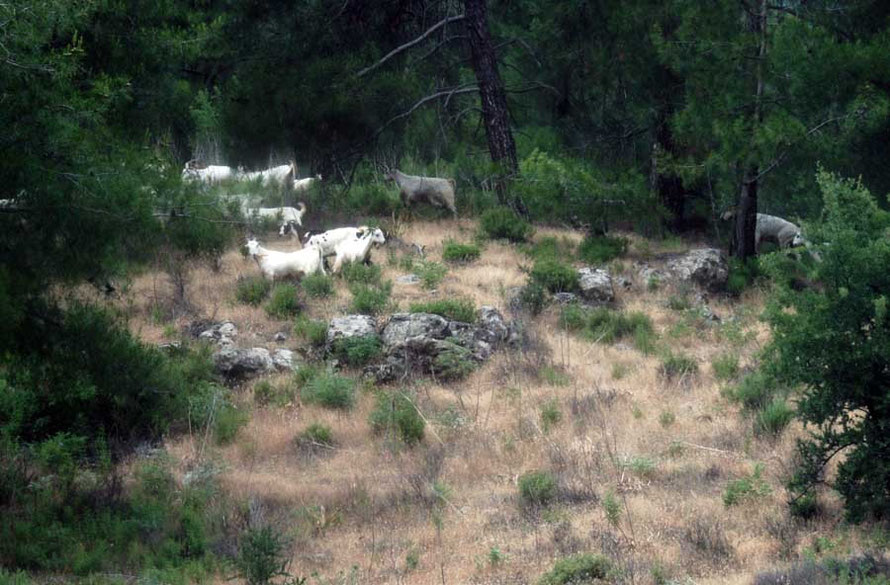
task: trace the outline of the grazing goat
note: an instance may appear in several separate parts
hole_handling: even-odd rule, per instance
[[[342,242],[352,238],[358,237],[359,231],[364,231],[370,229],[365,226],[359,227],[349,227],[337,228],[318,234],[307,231],[303,237],[303,246],[318,246],[322,251],[323,256],[335,255],[337,246]]]
[[[281,165],[260,171],[245,172],[243,171],[239,172],[238,177],[242,180],[258,180],[262,186],[267,186],[272,183],[281,185],[286,184],[288,177],[295,175],[295,164],[291,163],[286,165]]]
[[[214,165],[210,165],[203,168],[199,168],[186,163],[186,167],[183,169],[182,176],[183,180],[198,180],[205,183],[212,184],[218,183],[225,180],[236,178],[237,171],[228,166]]]
[[[249,253],[257,262],[265,278],[274,282],[276,278],[291,276],[298,277],[313,274],[317,272],[325,273],[320,249],[316,247],[309,247],[293,252],[284,252],[265,249],[252,237],[247,242],[247,248]]]
[[[302,202],[298,202],[299,209],[292,207],[262,208],[255,208],[247,209],[245,214],[249,217],[271,217],[282,220],[279,229],[279,236],[283,236],[288,231],[288,225],[291,221],[302,227],[302,218],[306,211],[306,205]]]
[[[803,237],[800,229],[797,225],[782,218],[765,214],[757,213],[755,231],[755,251],[759,253],[761,241],[773,241],[782,249],[804,245],[806,241]],[[724,213],[722,217],[725,220],[731,219],[736,213],[735,209]]]
[[[322,181],[322,175],[318,173],[315,177],[311,177],[300,179],[294,179],[292,185],[294,191],[298,192],[307,190],[314,182],[318,181]]]
[[[391,250],[400,252],[403,254],[413,256],[418,256],[423,260],[425,253],[425,246],[420,244],[407,242],[397,237],[389,237],[387,244],[387,248],[391,249]]]
[[[436,207],[446,207],[456,219],[455,197],[454,190],[455,184],[453,179],[406,175],[397,169],[391,171],[384,176],[387,181],[395,181],[400,190],[400,195],[403,205],[408,206],[416,202],[426,202]]]
[[[336,257],[333,267],[332,272],[339,273],[344,262],[369,262],[369,255],[371,246],[375,243],[381,245],[385,244],[385,238],[383,232],[378,228],[372,230],[369,228],[358,229],[356,236],[340,242],[336,247]]]

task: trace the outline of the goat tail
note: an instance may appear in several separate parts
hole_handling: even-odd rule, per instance
[[[306,211],[306,206],[304,202],[301,201],[297,203],[297,208],[300,210],[301,214],[305,213]]]

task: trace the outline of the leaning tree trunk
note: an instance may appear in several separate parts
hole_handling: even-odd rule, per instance
[[[741,185],[733,233],[731,253],[737,258],[743,260],[756,255],[755,242],[758,185],[760,172],[759,164],[751,163],[746,166]],[[758,13],[749,13],[748,23],[751,31],[759,36],[759,45],[756,66],[756,86],[754,108],[751,127],[751,151],[753,156],[755,137],[763,119],[762,100],[764,85],[764,65],[767,49],[767,0],[761,0]]]
[[[496,57],[487,22],[486,0],[465,0],[465,16],[472,64],[478,84],[482,108],[482,114],[490,153],[492,161],[502,166],[495,187],[499,201],[509,206],[522,215],[527,215],[527,210],[521,199],[508,197],[506,180],[508,176],[517,174],[518,164],[515,144],[509,124],[506,95],[498,70]]]

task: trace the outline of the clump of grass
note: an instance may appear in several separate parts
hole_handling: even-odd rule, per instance
[[[725,393],[730,399],[741,404],[747,411],[758,411],[769,404],[779,392],[776,382],[762,371],[757,371],[743,377],[739,382],[732,387],[727,389]]]
[[[674,424],[676,417],[674,413],[670,411],[663,411],[659,416],[659,422],[662,427],[668,427]]]
[[[444,265],[440,263],[432,261],[422,261],[414,265],[414,272],[420,278],[422,287],[428,290],[435,289],[443,281],[449,269]]]
[[[374,433],[382,435],[390,435],[394,432],[399,440],[410,446],[418,443],[423,440],[425,429],[425,422],[415,407],[413,400],[402,391],[390,393],[383,392],[377,395],[376,405],[370,416],[369,421]]]
[[[372,315],[377,315],[384,311],[389,302],[392,286],[391,280],[378,287],[365,284],[354,284],[350,289],[353,296],[352,309],[356,313]]]
[[[775,397],[772,401],[764,407],[756,414],[754,424],[755,433],[759,435],[769,435],[774,437],[779,435],[784,430],[794,417],[794,410],[782,397]]]
[[[340,274],[345,281],[351,284],[379,284],[381,278],[382,270],[379,265],[371,265],[358,262],[346,262],[341,268]]]
[[[738,355],[731,353],[724,353],[712,359],[711,363],[715,378],[721,381],[728,381],[733,379],[738,375],[739,369],[739,364]]]
[[[568,258],[574,254],[575,246],[573,242],[567,238],[557,238],[553,236],[547,236],[540,239],[532,245],[526,245],[523,250],[527,255],[536,260]]]
[[[650,318],[646,314],[639,312],[624,313],[603,307],[588,309],[575,305],[568,305],[562,309],[559,321],[560,327],[569,331],[578,333],[589,340],[612,344],[624,339],[632,339],[636,348],[645,353],[651,352],[654,345],[655,332]]]
[[[517,215],[507,207],[498,207],[487,210],[480,216],[480,225],[483,232],[491,238],[496,239],[506,239],[512,242],[523,242],[528,240],[534,232],[533,227],[526,221]]]
[[[662,375],[669,379],[673,379],[679,377],[695,375],[698,371],[698,365],[694,358],[683,354],[670,352],[666,356],[662,358],[662,363],[659,370]]]
[[[733,295],[738,296],[746,289],[753,285],[761,273],[759,263],[755,257],[744,261],[734,258],[729,260],[729,272],[726,285],[727,292]]]
[[[763,464],[758,463],[751,474],[730,482],[727,485],[723,495],[723,501],[725,506],[729,507],[745,501],[755,500],[766,496],[771,493],[771,488],[762,477],[764,469]]]
[[[253,306],[259,306],[267,297],[271,288],[271,283],[263,277],[239,277],[236,286],[236,299],[241,303]]]
[[[318,445],[330,447],[334,446],[333,433],[331,428],[323,424],[315,422],[309,425],[298,437],[300,443],[312,445]]]
[[[366,336],[343,338],[335,340],[332,344],[332,353],[341,361],[348,365],[356,367],[363,366],[380,357],[382,353],[382,344],[380,339],[376,335],[372,336]]]
[[[478,364],[473,360],[470,350],[453,343],[444,342],[448,344],[446,348],[439,352],[432,364],[434,373],[439,377],[445,380],[455,380],[464,378],[474,371]]]
[[[620,521],[621,515],[621,505],[618,501],[613,491],[609,489],[602,500],[603,510],[610,525],[617,527]]]
[[[275,390],[271,383],[266,380],[261,380],[255,384],[253,388],[254,402],[260,405],[265,405],[271,402],[275,394]]]
[[[540,414],[542,429],[544,433],[548,433],[553,428],[557,426],[562,419],[562,413],[559,408],[558,403],[554,398],[543,405]]]
[[[520,501],[523,505],[530,507],[539,507],[548,505],[555,500],[557,493],[557,488],[556,481],[551,473],[544,471],[532,471],[521,476],[518,481],[518,485]]]
[[[627,376],[630,371],[630,366],[624,363],[618,362],[614,362],[612,365],[611,374],[612,378],[616,380],[620,380]]]
[[[267,314],[271,317],[282,319],[286,319],[295,316],[301,312],[301,308],[296,287],[291,284],[280,284],[275,286],[271,293],[270,298],[264,308]]]
[[[676,295],[671,295],[668,299],[667,304],[670,309],[674,311],[686,311],[690,309],[692,305],[688,295],[684,294],[678,294]]]
[[[327,408],[345,410],[349,409],[354,405],[355,397],[355,385],[352,379],[332,373],[325,372],[316,374],[302,386],[301,397],[304,402],[312,404],[318,404]]]
[[[481,250],[479,246],[474,244],[459,243],[453,240],[446,240],[443,246],[442,259],[449,262],[471,262],[479,258],[481,254]]]
[[[605,582],[613,570],[612,563],[604,556],[586,553],[574,555],[557,560],[554,564],[552,569],[546,573],[538,580],[537,585],[570,585]]]
[[[307,296],[314,298],[326,298],[334,294],[334,287],[333,280],[330,276],[323,274],[312,274],[306,276],[301,280],[300,285]]]
[[[295,322],[294,329],[294,334],[308,342],[311,346],[320,347],[325,345],[328,326],[326,322],[318,320],[312,320],[304,316],[300,316]]]
[[[557,386],[568,386],[572,380],[562,367],[548,366],[544,366],[539,371],[540,378],[550,385]]]
[[[582,261],[592,264],[603,264],[625,253],[629,243],[627,238],[607,236],[589,236],[579,245],[578,254]]]
[[[470,299],[449,298],[419,303],[411,303],[409,311],[412,313],[429,313],[436,314],[451,320],[472,323],[476,321],[477,317],[477,310]]]
[[[530,273],[531,280],[538,283],[552,293],[559,292],[571,292],[579,289],[579,278],[578,273],[574,268],[555,259],[547,258],[548,259],[539,260],[535,263]]]
[[[652,458],[641,456],[631,456],[620,461],[619,466],[624,469],[628,470],[638,476],[646,478],[652,477],[654,475],[656,468],[656,463]]]
[[[546,305],[547,301],[547,291],[544,286],[537,282],[528,282],[522,289],[519,294],[519,299],[521,306],[528,310],[531,314],[535,316],[541,313]]]

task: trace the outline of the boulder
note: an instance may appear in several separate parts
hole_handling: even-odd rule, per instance
[[[296,369],[294,363],[294,352],[286,349],[277,349],[272,353],[271,358],[275,368],[280,371],[293,371]]]
[[[611,275],[605,270],[597,268],[590,268],[586,267],[578,270],[580,290],[580,294],[583,299],[589,302],[602,303],[609,303],[614,301],[614,292]]]
[[[578,301],[578,295],[574,293],[568,292],[557,292],[552,295],[553,300],[559,304],[563,305],[568,304],[574,303]]]
[[[234,344],[232,338],[238,335],[237,327],[231,321],[227,321],[213,324],[206,329],[200,332],[197,338],[209,341],[215,341],[222,347],[230,347]]]
[[[407,275],[402,275],[395,278],[395,282],[398,284],[409,285],[415,285],[420,283],[420,278],[415,274],[405,274]]]
[[[448,321],[439,315],[424,313],[398,313],[393,315],[383,330],[382,339],[385,346],[390,347],[405,343],[409,339],[415,337],[442,339],[449,335]]]
[[[328,345],[338,339],[347,338],[373,336],[377,335],[376,321],[373,317],[366,315],[347,315],[340,317],[336,317],[332,319],[328,327],[326,340]]]
[[[224,322],[216,328],[220,336],[232,337],[236,336],[238,332],[236,326],[231,322]]]
[[[496,308],[489,306],[481,306],[479,316],[477,338],[487,343],[492,346],[496,347],[507,339],[509,335],[509,328],[502,315]]]
[[[673,277],[682,282],[694,283],[710,291],[718,291],[724,289],[728,276],[729,269],[726,258],[720,250],[712,248],[691,250],[680,257],[669,262],[667,267]]]
[[[216,370],[227,378],[242,378],[266,373],[274,371],[275,365],[269,351],[263,348],[229,348],[221,349],[213,355],[213,360]]]

